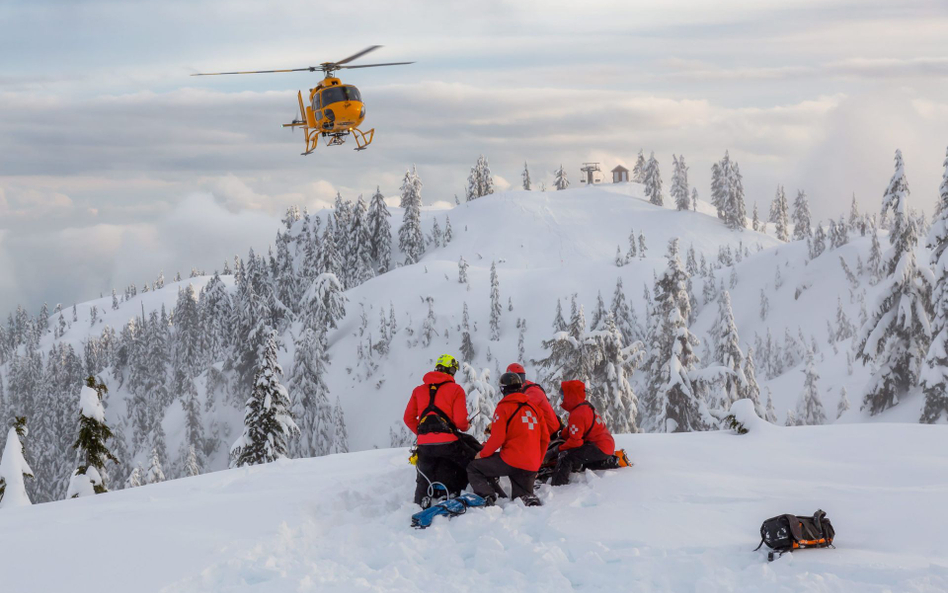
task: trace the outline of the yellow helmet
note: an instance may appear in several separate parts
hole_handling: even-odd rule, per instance
[[[436,361],[436,368],[443,368],[445,373],[446,372],[453,375],[459,370],[459,362],[452,356],[448,354],[442,354]]]

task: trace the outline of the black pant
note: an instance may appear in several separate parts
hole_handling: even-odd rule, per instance
[[[594,444],[590,443],[585,443],[579,447],[572,449],[560,454],[550,483],[554,486],[569,484],[569,475],[572,471],[576,471],[585,466],[593,467],[608,461],[611,456],[604,453]]]
[[[536,472],[513,467],[502,460],[498,452],[489,457],[474,460],[468,465],[467,472],[471,487],[475,494],[483,497],[495,493],[493,485],[499,477],[506,476],[510,478],[512,486],[512,491],[511,495],[513,499],[523,496],[533,494],[536,477]]]
[[[419,445],[418,450],[416,489],[414,499],[415,504],[420,504],[423,497],[427,495],[429,487],[429,481],[442,483],[448,490],[450,494],[459,494],[468,484],[467,473],[466,469],[473,456],[458,441],[452,443]]]

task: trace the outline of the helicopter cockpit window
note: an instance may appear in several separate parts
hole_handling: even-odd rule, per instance
[[[361,102],[361,95],[359,91],[356,87],[348,86],[335,87],[329,88],[321,92],[320,99],[323,106],[338,102],[347,101],[357,101]]]
[[[362,101],[360,92],[356,87],[352,86],[346,86],[348,87],[343,87],[346,91],[348,100],[361,102]]]

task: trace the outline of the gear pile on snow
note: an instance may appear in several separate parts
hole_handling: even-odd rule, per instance
[[[788,514],[776,516],[765,521],[761,527],[761,543],[755,551],[765,544],[772,549],[767,556],[770,561],[789,551],[805,548],[818,548],[833,547],[835,530],[823,510],[818,510],[811,516],[797,516]]]

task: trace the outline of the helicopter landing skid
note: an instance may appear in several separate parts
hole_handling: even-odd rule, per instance
[[[352,133],[357,145],[357,147],[353,150],[361,151],[366,149],[371,144],[374,137],[374,127],[367,132],[363,132],[357,128],[353,128]]]

